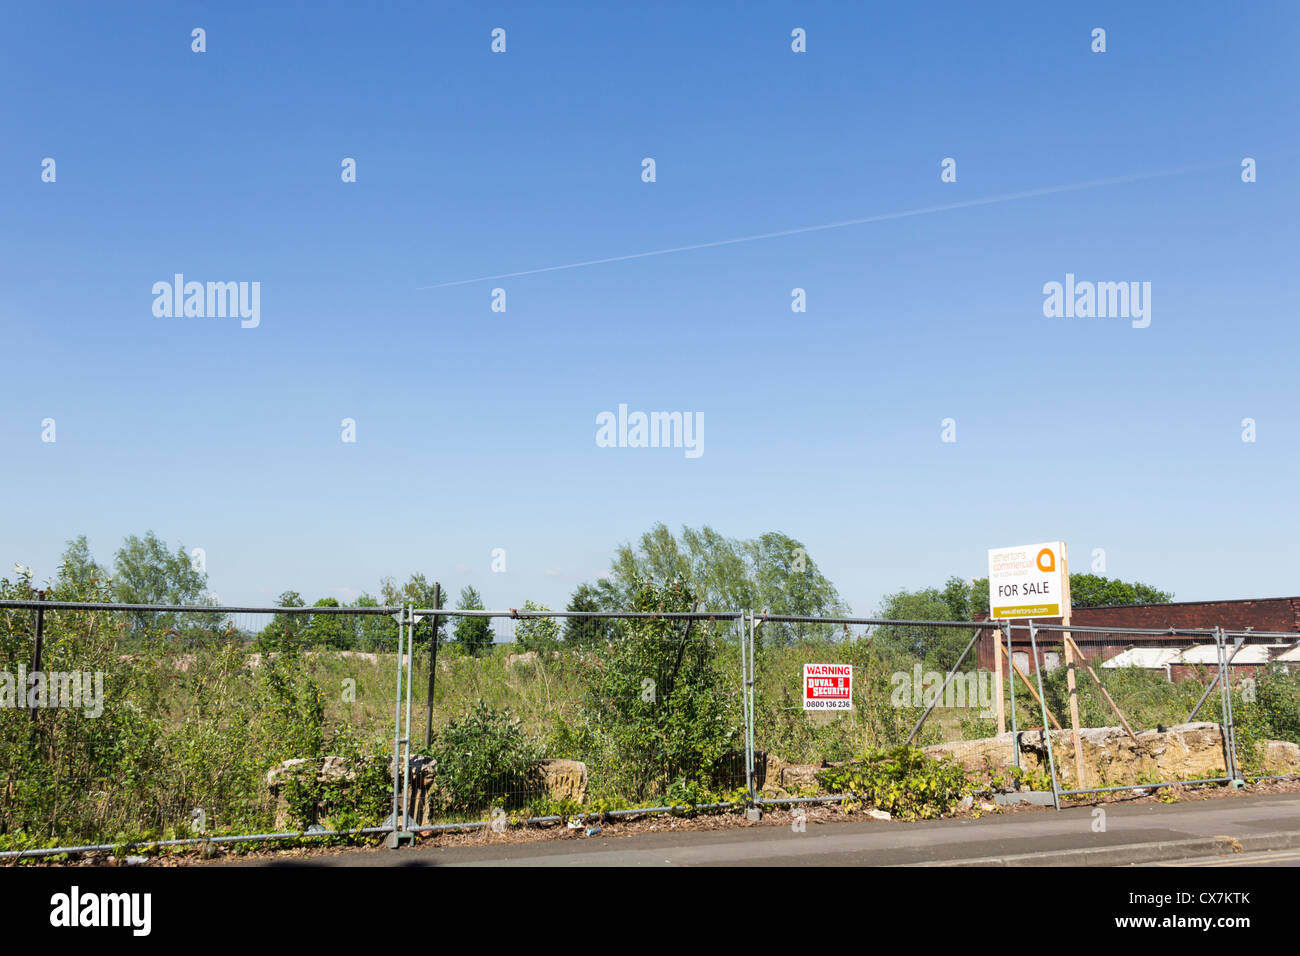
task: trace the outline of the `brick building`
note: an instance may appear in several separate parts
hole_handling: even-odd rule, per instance
[[[1300,597],[1275,598],[1080,608],[1073,609],[1070,625],[1072,638],[1086,658],[1106,661],[1134,648],[1175,651],[1180,655],[1199,645],[1213,642],[1204,636],[1169,634],[1110,634],[1089,628],[1159,630],[1224,628],[1230,631],[1250,631],[1297,635],[1294,640],[1300,642]],[[1018,665],[1027,673],[1034,671],[1027,620],[1011,621],[1012,652]],[[1047,670],[1063,663],[1060,632],[1040,632],[1036,635],[1039,648],[1039,660]],[[977,646],[979,667],[994,669],[994,632],[984,631]],[[1242,658],[1242,666],[1260,666],[1255,651]],[[1197,665],[1174,663],[1171,669],[1183,676]],[[1036,624],[1061,625],[1061,618],[1034,619]],[[1174,656],[1166,656],[1158,666],[1169,666]]]

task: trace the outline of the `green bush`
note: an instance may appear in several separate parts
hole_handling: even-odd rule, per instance
[[[862,799],[897,818],[905,820],[934,818],[952,811],[960,799],[971,792],[972,785],[964,769],[948,760],[934,760],[916,748],[898,747],[888,750],[873,751],[848,764],[824,770],[819,774],[819,781],[832,793],[846,793]]]
[[[536,794],[540,785],[537,768],[540,750],[522,731],[519,721],[507,709],[496,710],[480,699],[458,720],[453,720],[437,734],[428,751],[435,761],[436,792],[430,799],[442,812],[458,814],[478,814],[493,807],[515,809],[528,803]]]
[[[1243,684],[1239,683],[1233,687],[1233,710],[1238,757],[1243,771],[1250,774],[1263,773],[1263,741],[1273,739],[1300,743],[1300,673],[1288,673],[1283,665],[1274,664],[1258,670],[1254,676],[1253,693],[1247,693]]]

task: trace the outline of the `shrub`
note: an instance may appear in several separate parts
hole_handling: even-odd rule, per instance
[[[595,756],[594,776],[603,791],[614,791],[639,799],[664,794],[673,780],[705,781],[738,741],[741,730],[739,695],[718,667],[716,642],[710,622],[641,618],[624,621],[607,644],[586,658],[586,688],[581,709],[583,750]],[[641,612],[675,612],[692,610],[694,599],[682,581],[662,588],[648,581],[638,581],[633,590],[632,609]]]
[[[435,761],[436,792],[430,799],[444,812],[467,814],[480,813],[494,805],[510,810],[526,804],[539,788],[537,765],[540,749],[522,733],[519,722],[508,709],[496,710],[480,699],[458,720],[452,720],[437,734],[428,751]]]
[[[1233,710],[1238,756],[1243,770],[1251,774],[1263,772],[1263,742],[1271,738],[1300,743],[1300,673],[1289,674],[1283,666],[1274,664],[1258,671],[1254,678],[1253,694],[1246,694],[1241,684],[1233,687]]]
[[[916,748],[899,747],[887,750],[872,751],[852,763],[824,770],[819,775],[819,781],[833,793],[848,793],[867,801],[877,808],[903,820],[934,818],[950,812],[961,798],[971,791],[972,785],[965,771],[947,759],[935,761]]]

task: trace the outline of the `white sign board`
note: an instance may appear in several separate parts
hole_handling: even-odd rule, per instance
[[[988,550],[990,615],[992,619],[1006,619],[1044,617],[1061,617],[1069,613],[1069,593],[1065,542],[1049,542],[1036,544]]]
[[[804,664],[804,710],[852,710],[852,665],[832,664]]]

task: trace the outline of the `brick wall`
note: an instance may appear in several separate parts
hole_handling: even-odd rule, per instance
[[[1226,629],[1300,633],[1300,597],[1140,605],[1073,609],[1070,626],[1079,630],[1073,635],[1085,657],[1106,659],[1138,641],[1121,635],[1087,635],[1087,627],[1153,629],[1176,628],[1210,628],[1221,626]],[[991,670],[994,666],[993,631],[984,631],[978,644],[978,665]],[[1178,648],[1209,641],[1175,636],[1143,635],[1140,643],[1147,646],[1167,642]],[[1026,620],[1013,621],[1012,641],[1014,651],[1029,654],[1028,630],[1018,629],[1013,625],[1028,625]],[[1038,636],[1040,660],[1049,649],[1059,656],[1059,633],[1040,632]],[[1061,624],[1061,618],[1035,619],[1038,624]],[[1030,659],[1028,671],[1032,672],[1035,662]]]

